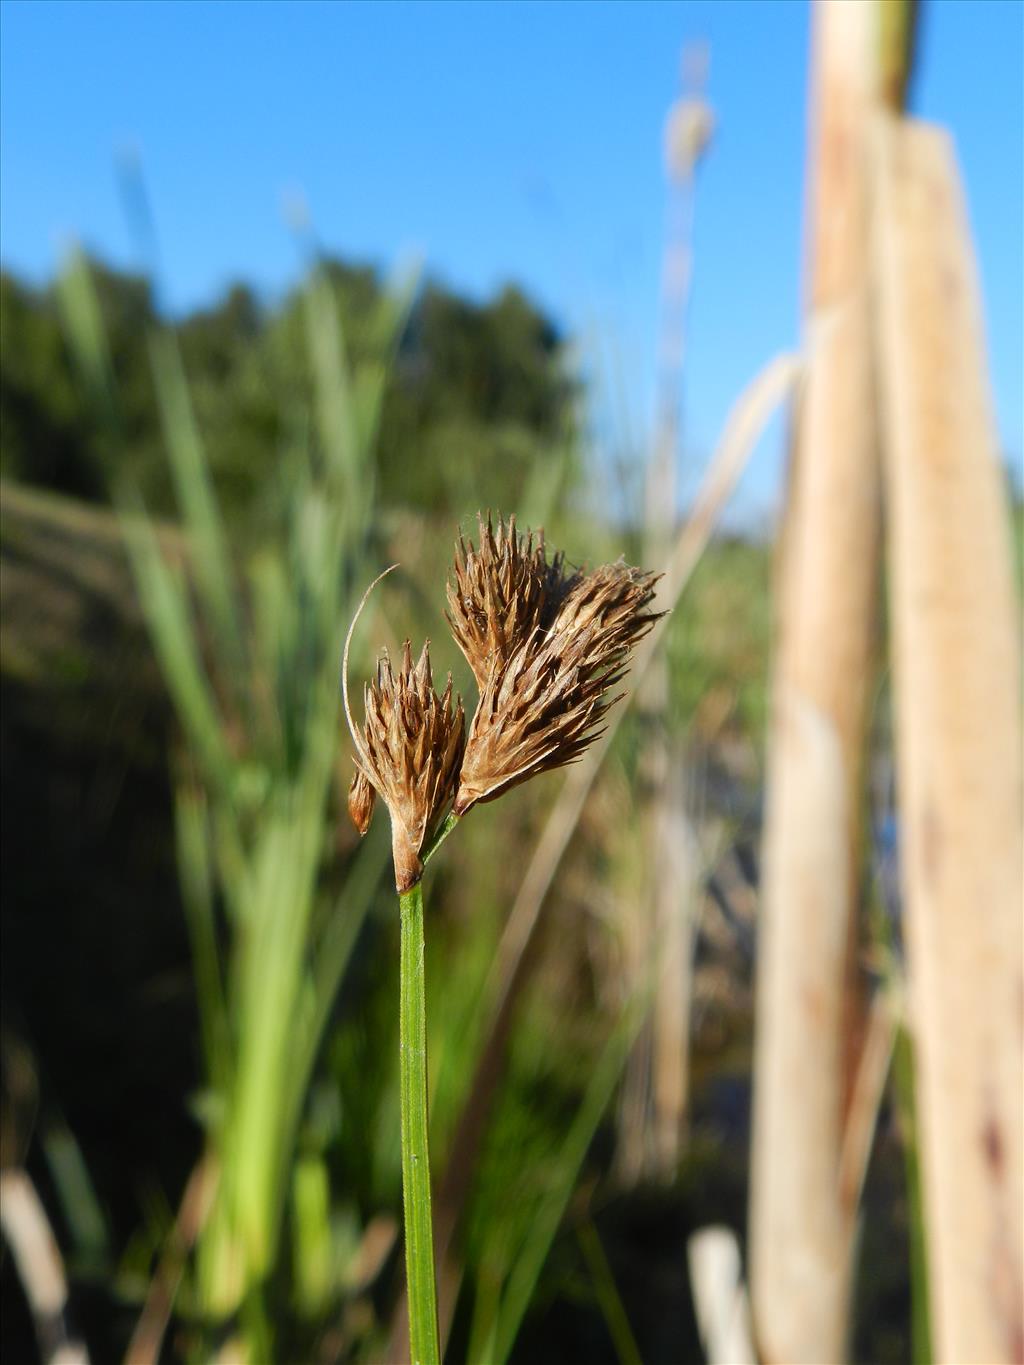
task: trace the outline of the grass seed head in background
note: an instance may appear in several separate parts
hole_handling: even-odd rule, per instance
[[[456,696],[453,706],[451,675],[441,697],[434,691],[428,645],[424,646],[418,662],[414,666],[409,640],[404,642],[402,662],[396,675],[386,652],[380,658],[375,679],[364,688],[365,724],[361,731],[348,718],[356,751],[357,772],[349,794],[349,812],[361,834],[368,828],[373,804],[369,789],[375,789],[387,805],[391,820],[396,886],[401,894],[419,881],[423,870],[420,856],[452,803],[465,739],[465,721],[461,700]]]
[[[596,727],[615,699],[608,692],[621,677],[630,652],[658,617],[646,610],[652,599],[657,576],[619,563],[566,577],[561,553],[548,565],[542,541],[534,552],[528,538],[525,552],[511,520],[506,533],[500,522],[497,538],[481,523],[481,552],[461,544],[449,590],[452,629],[482,687],[470,729],[453,811],[461,817],[478,802],[493,799],[540,772],[556,769],[578,758],[596,734]],[[514,605],[506,600],[510,586],[518,590]]]

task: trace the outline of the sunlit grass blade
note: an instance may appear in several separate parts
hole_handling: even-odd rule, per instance
[[[76,247],[70,254],[57,281],[57,296],[73,359],[100,420],[109,434],[120,435],[120,415],[107,336],[89,267],[81,250]],[[104,472],[116,494],[125,473],[113,460],[114,451],[104,444],[101,449],[105,465]]]
[[[196,578],[215,633],[216,647],[229,650],[229,661],[237,668],[242,666],[244,656],[240,623],[233,589],[234,579],[222,521],[213,488],[209,467],[194,418],[188,387],[176,338],[170,331],[155,331],[149,336],[149,353],[164,438],[177,496],[195,560]]]
[[[295,1275],[295,1291],[300,1310],[307,1315],[315,1315],[328,1302],[332,1287],[333,1265],[330,1216],[330,1193],[327,1169],[322,1157],[316,1153],[298,1157],[292,1173],[292,1207],[293,1264]]]
[[[378,821],[372,825],[347,874],[343,891],[333,907],[316,946],[312,980],[314,1011],[307,1048],[311,1052],[322,1038],[332,1004],[376,892],[382,884],[390,852],[384,822]],[[304,1060],[306,1073],[311,1065],[311,1057]]]
[[[144,512],[124,517],[123,526],[141,601],[149,623],[157,653],[182,723],[201,757],[205,770],[222,790],[229,790],[231,783],[231,761],[224,736],[224,729],[200,656],[189,608],[186,580],[183,571],[172,568],[163,555],[154,526]]]
[[[214,903],[214,877],[206,819],[206,804],[199,791],[180,784],[175,796],[175,825],[177,844],[177,858],[183,905],[189,930],[199,1013],[208,1073],[215,1086],[222,1089],[228,1084],[230,1071],[229,1021],[220,966]]]
[[[374,451],[380,424],[387,384],[392,375],[399,344],[406,328],[419,284],[419,269],[414,268],[393,279],[381,299],[372,322],[371,333],[375,356],[362,363],[352,376],[352,402],[361,450],[366,453]]]
[[[294,1147],[317,1053],[324,1039],[332,1008],[336,1000],[355,945],[381,881],[390,851],[382,822],[377,822],[360,848],[339,899],[333,903],[327,923],[311,951],[312,959],[299,986],[291,1032],[291,1062],[282,1084],[279,1121],[282,1133],[280,1157],[282,1181],[287,1176],[287,1162]]]
[[[353,497],[361,463],[351,395],[350,372],[336,302],[327,273],[319,264],[311,272],[304,296],[307,339],[314,382],[317,425],[330,486],[335,495]]]

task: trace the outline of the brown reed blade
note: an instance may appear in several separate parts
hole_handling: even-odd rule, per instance
[[[869,268],[870,188],[869,133],[878,98],[878,7],[824,0],[814,6],[808,165],[806,310],[807,376],[794,426],[777,591],[778,641],[774,666],[758,951],[750,1208],[750,1289],[758,1353],[771,1360],[841,1360],[846,1347],[853,1266],[853,1212],[843,1203],[840,1175],[843,1129],[863,1034],[863,990],[856,951],[860,884],[862,766],[877,624],[879,484]]]
[[[1021,901],[1022,780],[1020,604],[1014,592],[1006,490],[986,361],[978,271],[954,147],[945,130],[914,121],[883,120],[878,129],[876,250],[888,520],[902,882],[905,906],[909,1015],[914,1046],[916,1103],[922,1170],[932,1340],[935,1360],[1024,1361],[1024,991]]]

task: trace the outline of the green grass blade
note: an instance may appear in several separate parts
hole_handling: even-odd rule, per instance
[[[107,1264],[110,1251],[110,1235],[106,1217],[98,1198],[81,1149],[69,1128],[62,1121],[45,1127],[42,1132],[42,1144],[47,1163],[70,1234],[76,1257],[84,1268],[99,1270]]]
[[[577,1229],[577,1238],[591,1274],[596,1297],[606,1322],[621,1365],[644,1365],[599,1235],[592,1222],[586,1222]]]
[[[230,785],[231,766],[223,729],[210,687],[201,664],[182,573],[171,570],[161,551],[154,527],[144,512],[123,518],[122,523],[140,597],[162,668],[182,723],[197,751],[211,780],[226,790]]]
[[[321,267],[311,272],[304,298],[307,337],[314,380],[317,425],[330,485],[335,493],[350,495],[359,473],[360,453],[351,392],[351,380],[338,311],[329,279]]]
[[[911,1365],[931,1365],[932,1356],[925,1216],[918,1149],[915,1107],[912,1039],[906,1030],[900,1028],[893,1055],[892,1080],[903,1143],[907,1196],[911,1299]]]
[[[377,820],[368,832],[346,877],[344,889],[316,948],[313,982],[316,1008],[310,1043],[314,1050],[322,1036],[347,965],[388,862],[391,850],[385,821]],[[310,1057],[305,1064],[307,1072],[313,1061]]]
[[[96,292],[86,259],[80,249],[75,247],[58,279],[56,289],[59,306],[73,359],[99,418],[110,434],[120,435],[120,414],[113,378],[113,370],[106,333]],[[105,472],[113,484],[115,471],[108,462]]]
[[[168,332],[152,332],[149,338],[149,352],[160,417],[178,500],[192,544],[199,587],[211,622],[216,627],[215,642],[231,649],[231,663],[237,666],[243,658],[241,629],[233,590],[232,564],[226,545],[224,530],[200,436],[196,426],[182,360],[175,336]]]
[[[204,1052],[209,1078],[221,1092],[228,1085],[230,1070],[228,1016],[219,962],[214,906],[213,874],[206,823],[206,803],[198,791],[179,785],[175,799],[177,859],[183,906],[189,931]]]
[[[301,1156],[295,1163],[292,1175],[292,1208],[293,1264],[295,1276],[295,1293],[300,1311],[310,1317],[320,1311],[329,1300],[332,1288],[333,1263],[330,1217],[330,1194],[327,1169],[323,1159],[318,1153]]]
[[[582,1102],[563,1145],[552,1185],[531,1226],[530,1232],[511,1272],[503,1298],[493,1353],[486,1365],[505,1365],[533,1296],[546,1260],[570,1199],[588,1150],[618,1081],[642,1017],[642,1012],[635,1007],[629,1009],[606,1044],[594,1070]]]

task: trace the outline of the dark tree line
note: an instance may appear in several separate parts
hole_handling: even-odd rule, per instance
[[[565,457],[576,436],[577,389],[564,364],[561,340],[552,323],[514,286],[481,305],[429,281],[419,289],[395,349],[386,342],[388,301],[375,270],[329,261],[319,266],[330,284],[350,361],[383,363],[387,371],[377,448],[379,494],[384,504],[447,512],[470,485],[495,503],[513,507],[538,462]],[[296,423],[311,422],[313,383],[303,283],[274,305],[265,305],[246,285],[235,285],[211,308],[190,313],[176,327],[196,418],[227,514],[243,521],[257,510],[274,484]],[[104,433],[71,362],[55,286],[34,290],[6,271],[0,275],[0,471],[6,478],[101,502],[109,496],[101,462]],[[92,261],[90,267],[105,325],[117,390],[125,457],[153,512],[171,516],[174,506],[146,339],[159,317],[149,281]]]

